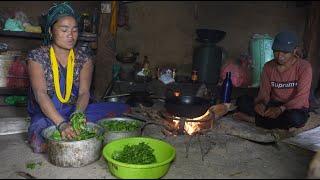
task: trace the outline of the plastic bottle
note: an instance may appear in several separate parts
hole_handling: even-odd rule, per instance
[[[172,78],[175,79],[176,79],[176,69],[173,69],[172,72]]]
[[[191,79],[193,84],[197,82],[198,79],[198,75],[196,70],[193,70],[192,72]]]
[[[229,103],[231,102],[231,98],[232,88],[233,87],[231,77],[231,72],[227,72],[226,75],[226,77],[223,82],[222,86],[222,90],[221,99],[222,103]]]
[[[151,75],[150,66],[150,61],[148,60],[148,56],[144,56],[143,65],[143,72],[145,76],[150,76]]]

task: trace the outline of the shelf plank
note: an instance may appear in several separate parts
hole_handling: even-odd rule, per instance
[[[14,37],[21,38],[32,39],[36,39],[41,40],[43,38],[43,34],[37,33],[26,32],[20,31],[6,31],[0,30],[0,36],[5,37]],[[95,42],[97,38],[95,37],[89,37],[85,36],[81,33],[80,32],[78,39],[81,41],[91,42]]]
[[[40,39],[42,38],[42,34],[38,33],[25,32],[9,31],[0,31],[0,36],[16,37],[27,38],[36,39]]]
[[[28,128],[30,124],[30,122],[26,120],[29,117],[27,116],[23,117],[16,117],[0,118],[0,135],[7,135],[12,134],[23,133],[28,131]]]
[[[10,88],[0,87],[0,95],[27,95],[28,89],[26,88]]]
[[[122,5],[130,3],[138,2],[136,1],[120,1],[119,4]]]

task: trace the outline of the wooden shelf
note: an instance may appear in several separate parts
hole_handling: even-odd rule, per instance
[[[8,88],[0,87],[0,95],[27,95],[27,93],[28,89],[26,88],[18,88],[12,89],[14,88]]]
[[[131,3],[136,2],[138,1],[120,1],[119,4],[121,5]]]
[[[26,32],[20,31],[22,32],[16,31],[4,31],[0,30],[0,36],[5,37],[14,37],[21,38],[32,39],[36,39],[41,40],[43,38],[43,34],[37,33]],[[90,37],[83,35],[85,34],[80,33],[78,39],[81,41],[91,42],[95,42],[97,39],[95,35]]]
[[[34,39],[39,39],[43,38],[41,36],[41,34],[37,33],[24,32],[8,31],[4,31],[0,30],[0,36],[15,37],[27,38]]]

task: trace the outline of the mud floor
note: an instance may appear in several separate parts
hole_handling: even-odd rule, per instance
[[[273,144],[260,144],[237,137],[213,132],[207,133],[211,137],[207,141],[202,135],[199,140],[205,143],[205,147],[211,147],[210,151],[204,157],[203,162],[198,139],[194,137],[191,141],[187,159],[186,156],[185,136],[169,137],[164,136],[160,131],[158,127],[151,125],[145,131],[145,135],[161,139],[170,143],[176,148],[176,157],[171,166],[168,172],[162,179],[181,178],[193,178],[197,179],[220,178],[305,178],[307,173],[309,163],[315,153],[298,147],[279,142],[277,146]],[[46,154],[34,154],[26,142],[26,133],[12,135],[0,136],[0,161],[2,165],[0,167],[0,178],[17,178],[22,179],[24,178],[16,174],[19,170],[28,173],[37,178],[116,178],[109,173],[105,160],[102,156],[99,160],[89,165],[79,168],[63,168],[57,167],[49,163]],[[32,163],[41,163],[33,169],[26,168],[26,165]]]

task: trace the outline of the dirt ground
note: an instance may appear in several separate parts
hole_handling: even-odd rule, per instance
[[[204,157],[204,161],[201,160],[201,154],[199,144],[195,137],[191,141],[188,157],[186,159],[186,151],[184,143],[186,136],[167,137],[162,134],[159,127],[150,124],[144,131],[145,135],[163,140],[173,145],[176,149],[177,154],[168,172],[162,179],[184,179],[235,178],[305,178],[307,174],[309,164],[315,153],[298,147],[279,142],[277,147],[273,144],[263,144],[257,143],[236,137],[220,133],[213,131],[207,134],[210,140],[205,141],[204,137],[199,138],[208,146],[211,145],[211,150]],[[19,170],[28,173],[37,178],[106,178],[111,179],[116,178],[109,173],[105,160],[102,156],[99,160],[89,165],[79,168],[63,168],[57,167],[49,163],[46,154],[34,154],[26,143],[26,133],[12,135],[0,136],[0,143],[2,148],[0,150],[0,160],[1,164],[0,171],[0,178],[19,179],[24,178],[16,174]],[[26,168],[26,164],[41,162],[42,164],[36,166],[34,170]]]

